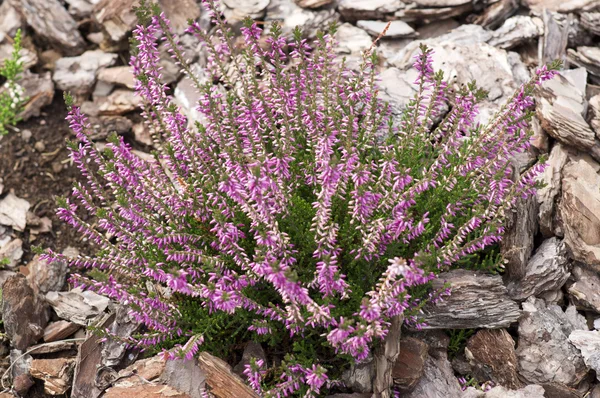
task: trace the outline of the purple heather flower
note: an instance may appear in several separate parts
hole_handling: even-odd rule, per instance
[[[476,124],[479,93],[469,87],[454,97],[447,115],[439,115],[450,94],[446,82],[433,69],[433,52],[424,46],[415,58],[418,92],[399,121],[378,95],[376,68],[370,56],[354,71],[337,62],[334,38],[323,34],[312,44],[298,36],[290,42],[275,29],[266,36],[255,24],[241,29],[245,45],[234,49],[231,29],[222,19],[213,0],[203,0],[215,28],[212,37],[193,22],[187,30],[201,41],[207,59],[205,79],[196,78],[166,16],[158,14],[132,32],[139,48],[130,59],[145,123],[157,140],[154,160],[140,159],[123,138],[115,138],[102,153],[90,138],[91,125],[78,106],[71,106],[67,119],[78,140],[69,147],[71,157],[84,179],[75,185],[70,199],[61,202],[57,215],[99,248],[95,255],[68,259],[49,250],[47,259],[68,260],[73,268],[96,269],[109,275],[98,281],[74,272],[70,282],[130,306],[129,315],[147,330],[126,343],[149,347],[183,337],[188,341],[163,352],[167,358],[193,358],[206,337],[189,331],[177,304],[183,296],[211,314],[224,312],[234,319],[243,310],[244,329],[259,335],[287,334],[293,341],[315,330],[337,353],[348,354],[361,362],[387,335],[392,317],[404,315],[407,323],[420,328],[419,311],[424,302],[437,302],[449,293],[445,289],[412,298],[413,288],[430,283],[438,272],[501,240],[505,215],[518,199],[535,194],[534,185],[545,165],[537,164],[515,178],[509,160],[530,147],[526,114],[533,103],[531,89],[557,73],[542,66],[485,127]],[[290,360],[272,391],[262,391],[263,362],[245,369],[252,388],[268,397],[289,396],[308,386],[307,396],[315,396],[332,383],[322,365],[303,366]],[[163,46],[194,83],[200,95],[196,108],[203,122],[195,126],[180,112],[163,81],[159,46]],[[352,294],[365,291],[359,306],[348,309]]]

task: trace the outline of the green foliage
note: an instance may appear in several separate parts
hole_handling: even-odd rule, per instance
[[[450,329],[446,331],[450,338],[448,348],[448,355],[451,360],[457,355],[463,351],[466,345],[467,341],[476,331],[475,329]]]
[[[12,57],[4,61],[4,65],[0,69],[0,74],[6,81],[0,96],[0,135],[4,135],[8,133],[7,126],[13,126],[20,120],[19,115],[25,102],[23,88],[17,82],[23,69],[23,65],[20,54],[22,49],[21,40],[21,31],[18,30],[14,39]]]

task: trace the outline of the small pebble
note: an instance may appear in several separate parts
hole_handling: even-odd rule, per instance
[[[59,173],[63,168],[62,164],[59,162],[53,162],[52,165],[52,171],[55,173]]]
[[[31,130],[27,129],[23,130],[21,132],[22,139],[26,142],[29,142],[32,136],[32,134]]]
[[[34,145],[34,149],[39,152],[43,152],[44,151],[46,147],[45,148],[45,143],[42,141],[37,141]]]

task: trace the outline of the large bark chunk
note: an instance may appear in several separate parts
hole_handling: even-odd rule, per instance
[[[104,30],[112,41],[117,42],[124,38],[130,30],[134,27],[137,20],[132,8],[140,2],[137,0],[103,0],[94,7],[93,15],[97,22],[103,26]]]
[[[133,29],[137,22],[137,17],[132,7],[139,6],[139,0],[101,0],[95,6],[92,14],[96,21],[101,24],[107,36],[114,42],[118,42],[125,38],[129,32]],[[200,9],[198,3],[193,0],[151,0],[150,2],[154,3],[158,2],[161,9],[171,21],[171,26],[175,33],[182,34],[187,26],[187,19],[197,19],[200,15]]]
[[[400,340],[400,353],[394,364],[392,372],[392,377],[394,382],[394,386],[398,388],[402,391],[411,391],[416,385],[423,375],[425,363],[428,357],[428,352],[429,346],[424,342],[418,339],[411,337]]]
[[[568,291],[573,301],[578,307],[600,313],[600,276],[595,272],[585,267],[586,266],[575,265],[572,273],[573,282],[568,287]]]
[[[580,16],[580,22],[583,28],[591,32],[596,35],[600,36],[600,12],[583,12]]]
[[[24,231],[26,224],[26,215],[31,205],[26,200],[19,198],[12,192],[10,193],[0,200],[0,225],[9,226],[18,231]]]
[[[161,382],[173,387],[182,392],[189,394],[191,398],[204,398],[203,391],[205,392],[206,376],[200,368],[197,360],[184,360],[179,359],[169,361],[165,364],[164,369],[160,377]]]
[[[539,206],[539,216],[538,218],[540,231],[544,237],[550,237],[554,236],[554,229],[553,222],[555,210],[555,201],[561,190],[561,184],[562,170],[568,159],[568,153],[565,147],[561,143],[556,143],[552,149],[547,162],[547,167],[537,179],[545,185],[538,189],[536,194]]]
[[[454,375],[452,368],[448,360],[444,355],[437,358],[429,356],[425,362],[424,371],[423,375],[412,392],[402,395],[402,397],[407,398],[441,397],[448,398],[462,398],[462,392],[457,379]]]
[[[31,364],[30,372],[33,377],[44,381],[44,391],[51,395],[64,395],[69,388],[70,390],[73,373],[74,363],[74,358],[58,358],[56,359],[34,359]]]
[[[496,329],[494,330],[481,330],[470,338],[465,349],[465,354],[471,363],[473,370],[473,374],[479,382],[492,381],[497,385],[501,385],[513,389],[517,389],[524,386],[518,378],[517,369],[517,360],[514,347],[515,343],[509,333],[504,329]]]
[[[516,352],[519,363],[519,374],[531,383],[546,383],[555,382],[571,386],[575,386],[586,376],[587,370],[579,351],[568,340],[569,335],[575,330],[587,330],[585,319],[577,313],[575,307],[570,306],[565,313],[558,305],[547,305],[540,299],[531,298],[523,304],[524,315],[519,321],[519,344]]]
[[[35,343],[43,336],[44,330],[49,320],[49,314],[47,308],[41,300],[39,300],[23,275],[17,274],[8,279],[2,286],[2,319],[4,323],[4,328],[14,347],[22,351]]]
[[[102,365],[102,352],[101,337],[90,332],[87,339],[80,345],[76,361],[75,373],[71,396],[73,398],[97,398],[101,396],[103,392],[96,384],[96,376],[98,368]],[[115,317],[114,314],[107,315],[99,323],[99,328],[106,328],[112,323]]]
[[[505,21],[503,25],[494,32],[494,37],[490,40],[489,44],[504,49],[508,49],[513,48],[521,44],[534,39],[543,34],[543,22],[538,18],[534,18],[526,16],[514,16]]]
[[[568,42],[568,35],[570,18],[568,18],[566,23],[560,24],[557,20],[557,15],[545,9],[543,11],[544,33],[541,44],[541,63],[549,63],[556,59],[560,59],[564,60],[566,56],[566,49]]]
[[[570,49],[568,51],[568,56],[570,61],[576,65],[581,67],[585,67],[588,71],[588,72],[597,77],[600,77],[600,48],[596,47],[589,47],[583,46],[577,48],[577,51]]]
[[[426,329],[459,329],[482,328],[500,328],[507,327],[519,318],[520,312],[518,304],[510,299],[500,276],[465,270],[456,270],[440,274],[433,284],[433,288],[441,288],[446,280],[450,283],[451,295],[435,305],[425,305],[423,317]]]
[[[387,38],[398,38],[405,37],[403,38],[413,37],[417,35],[414,29],[404,22],[399,20],[389,22],[389,26],[384,37]],[[360,20],[356,22],[358,27],[365,30],[374,37],[379,37],[388,25],[388,23],[381,21],[376,21]]]
[[[600,177],[596,171],[595,165],[583,160],[569,162],[563,169],[563,189],[560,213],[563,223],[565,242],[570,249],[575,260],[600,268],[600,192],[598,188],[600,184]]]
[[[523,0],[522,3],[525,6],[536,12],[541,12],[545,9],[552,11],[558,11],[564,13],[572,12],[584,9],[593,5],[597,0]]]
[[[77,28],[77,25],[75,21],[58,0],[9,0],[9,2],[24,18],[40,38],[42,38],[58,50],[68,55],[73,55],[81,53],[85,45],[84,41]]]
[[[508,280],[520,280],[525,274],[527,264],[533,251],[534,243],[534,237],[538,229],[537,220],[537,212],[538,206],[536,197],[532,196],[525,199],[519,199],[515,207],[508,212],[506,223],[506,230],[501,245],[501,252],[506,261],[506,275]]]
[[[80,95],[85,95],[90,93],[95,82],[98,71],[102,68],[114,64],[117,58],[117,54],[106,53],[100,50],[93,50],[76,57],[67,57],[59,59],[56,63],[56,67],[53,78],[58,89],[62,90],[71,91],[75,94]]]
[[[241,378],[232,372],[228,364],[222,360],[213,356],[207,352],[201,352],[198,358],[200,367],[206,375],[206,382],[212,394],[220,398],[238,398],[242,397],[255,398],[259,398],[257,394],[244,383]]]
[[[597,378],[599,381],[600,371],[600,332],[596,331],[592,331],[574,330],[569,336],[569,341],[575,345],[580,350],[584,360],[585,364],[596,372]]]
[[[338,10],[346,20],[353,21],[364,19],[370,19],[379,20],[384,18],[403,8],[404,4],[399,0],[338,0]]]
[[[501,0],[491,5],[480,15],[473,22],[487,28],[494,28],[502,23],[507,18],[518,10],[519,6],[519,0]]]
[[[46,295],[46,299],[60,317],[82,326],[87,326],[88,321],[102,313],[107,307],[109,303],[109,299],[99,295],[91,291],[83,291],[76,289],[67,292],[59,292],[51,291]]]
[[[25,92],[26,102],[22,111],[19,115],[23,120],[27,120],[32,117],[38,117],[41,113],[41,109],[48,105],[50,105],[54,96],[54,85],[50,72],[46,72],[41,74],[35,74],[25,70],[19,83],[21,84]]]
[[[596,145],[595,134],[583,117],[585,100],[584,95],[586,90],[580,90],[564,76],[558,75],[553,79],[543,83],[536,96],[536,111],[542,126],[549,135],[563,143],[574,147],[584,152],[591,152],[592,156],[598,157],[598,154],[591,151]]]
[[[525,275],[521,278],[510,283],[507,287],[510,297],[516,300],[524,300],[531,296],[536,296],[544,292],[559,289],[564,285],[570,275],[569,268],[569,262],[566,256],[566,248],[562,241],[556,238],[552,238],[543,242],[529,261],[526,268]]]

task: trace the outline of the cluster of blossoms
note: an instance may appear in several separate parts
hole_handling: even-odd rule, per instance
[[[210,317],[219,313],[244,314],[242,327],[258,335],[275,334],[301,339],[315,330],[336,354],[347,354],[359,361],[367,357],[372,346],[386,337],[391,318],[402,316],[415,324],[422,304],[438,298],[441,291],[418,297],[410,293],[432,280],[438,270],[447,268],[500,240],[504,215],[518,198],[532,195],[534,178],[544,167],[538,164],[514,180],[510,158],[529,147],[527,123],[533,85],[552,77],[554,72],[541,68],[484,127],[475,123],[481,92],[471,85],[457,94],[447,115],[441,114],[449,92],[441,73],[433,73],[431,50],[424,47],[416,59],[418,93],[399,122],[393,119],[389,106],[378,99],[375,54],[368,50],[360,67],[353,71],[336,59],[332,34],[319,33],[312,47],[296,29],[291,40],[284,39],[278,26],[274,24],[263,43],[263,31],[250,21],[241,29],[246,46],[235,48],[230,29],[207,0],[215,34],[209,35],[193,22],[187,31],[201,40],[208,55],[205,78],[195,76],[165,16],[157,12],[133,31],[138,48],[130,60],[137,81],[135,90],[144,100],[143,115],[159,149],[151,161],[137,157],[121,137],[114,137],[103,153],[91,141],[89,122],[77,106],[71,105],[68,119],[78,141],[70,144],[71,157],[86,180],[75,185],[71,199],[61,202],[59,216],[99,246],[95,256],[70,259],[71,266],[104,272],[108,277],[93,280],[83,272],[72,276],[71,281],[129,306],[131,316],[147,328],[134,342],[146,347],[187,336],[187,342],[166,352],[167,356],[191,357],[209,341],[204,332],[193,329],[181,306],[191,301]],[[251,385],[265,396],[316,395],[329,383],[327,369],[314,358],[312,365],[289,362],[270,391],[266,391],[262,383],[267,363],[254,364],[246,373]],[[163,41],[201,94],[197,107],[203,122],[190,123],[174,103],[161,79],[159,43]],[[82,210],[98,217],[94,226],[84,220]],[[61,258],[60,254],[48,252],[48,258]]]

